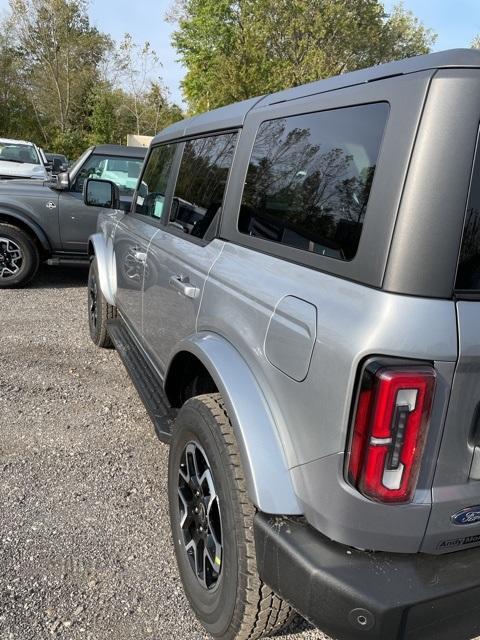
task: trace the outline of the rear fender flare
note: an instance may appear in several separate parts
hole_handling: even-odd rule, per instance
[[[251,370],[239,353],[230,343],[218,334],[207,332],[201,332],[180,342],[171,357],[165,380],[167,382],[171,363],[178,353],[187,351],[198,358],[210,374],[225,402],[236,437],[246,478],[248,495],[252,501],[260,510],[270,514],[300,515],[303,513],[296,496],[276,425],[266,399]]]

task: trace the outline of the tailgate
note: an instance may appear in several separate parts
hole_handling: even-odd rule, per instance
[[[480,545],[480,301],[458,301],[457,306],[457,313],[459,344],[459,357],[454,377],[452,389],[432,491],[433,505],[422,550],[431,553],[441,553]]]

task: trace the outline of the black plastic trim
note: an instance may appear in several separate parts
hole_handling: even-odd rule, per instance
[[[164,392],[162,382],[155,370],[142,353],[131,335],[127,326],[121,317],[107,322],[108,332],[110,337],[154,425],[158,436],[161,441],[170,443],[173,420],[176,414],[175,410],[171,408]]]
[[[399,554],[361,551],[343,546],[324,537],[302,519],[274,516],[258,513],[253,520],[258,568],[260,576],[278,595],[285,599],[312,623],[337,640],[442,640],[468,640],[480,634],[480,555],[478,550],[466,550],[440,556],[421,554]]]

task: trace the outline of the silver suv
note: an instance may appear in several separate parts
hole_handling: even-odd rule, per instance
[[[389,64],[246,101],[172,125],[154,139],[145,162],[130,212],[119,211],[115,185],[89,178],[83,191],[86,203],[113,209],[100,216],[98,233],[90,238],[89,315],[91,337],[98,346],[116,346],[163,441],[170,443],[169,492],[172,531],[180,574],[189,602],[209,633],[217,639],[256,639],[275,632],[291,618],[292,607],[336,639],[469,639],[480,631],[480,148],[480,51],[456,50]]]

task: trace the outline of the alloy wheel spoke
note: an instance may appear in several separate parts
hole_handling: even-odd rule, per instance
[[[189,442],[185,447],[180,460],[178,479],[178,502],[180,525],[182,531],[184,547],[192,569],[199,583],[206,589],[212,589],[216,584],[220,575],[223,559],[221,519],[219,501],[211,468],[207,457],[203,449],[196,442]]]
[[[16,275],[21,269],[23,262],[23,255],[19,246],[14,242],[8,238],[0,237],[0,278],[9,278]]]

